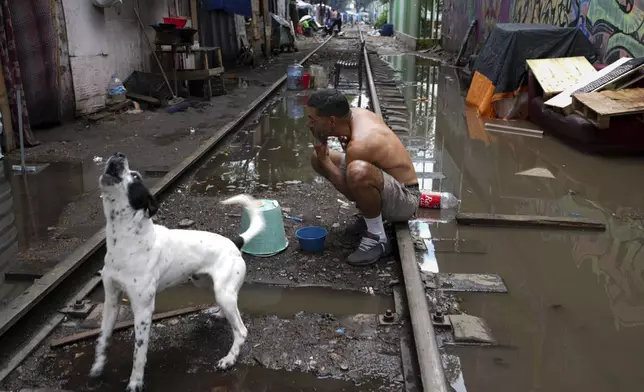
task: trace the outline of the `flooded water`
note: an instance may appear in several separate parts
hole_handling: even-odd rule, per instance
[[[639,389],[644,381],[644,374],[640,371],[644,341],[644,227],[642,173],[644,169],[644,160],[636,158],[607,158],[583,154],[546,135],[540,138],[486,132],[480,119],[465,107],[459,88],[459,76],[453,69],[436,67],[409,55],[391,59],[403,80],[415,86],[404,90],[415,105],[414,113],[423,117],[424,127],[416,121],[412,136],[417,144],[427,146],[427,151],[411,150],[414,159],[425,159],[417,165],[421,179],[425,170],[443,172],[445,179],[422,179],[424,188],[452,192],[462,200],[460,212],[587,217],[604,221],[608,227],[604,233],[587,233],[576,231],[459,227],[448,213],[423,219],[418,223],[426,244],[445,239],[478,241],[486,248],[484,253],[432,252],[423,255],[427,268],[446,272],[497,273],[504,279],[510,294],[466,293],[461,307],[471,314],[485,318],[499,342],[497,347],[451,349],[462,361],[466,391],[623,391]],[[533,168],[547,169],[554,178],[517,175]],[[413,102],[422,96],[428,97],[430,102]]]
[[[45,163],[34,163],[27,160],[27,165],[36,168],[33,172],[24,173],[14,170],[12,166],[20,163],[8,161],[5,157],[0,172],[0,305],[18,295],[29,286],[30,282],[18,282],[6,280],[4,274],[16,264],[19,250],[27,250],[31,246],[46,238],[50,229],[57,224],[59,218],[67,206],[80,195],[96,189],[98,175],[101,167],[92,161],[73,163],[67,162]]]
[[[310,164],[310,156],[313,150],[312,138],[307,125],[305,110],[307,94],[291,94],[283,98],[267,109],[267,113],[260,118],[257,125],[235,135],[232,141],[201,167],[194,177],[195,181],[191,188],[193,192],[204,194],[214,194],[225,189],[233,193],[239,190],[250,191],[256,188],[268,188],[276,190],[295,182],[310,182],[315,180],[322,181],[314,172]],[[362,96],[354,95],[346,95],[352,105],[366,107],[368,100]],[[329,143],[330,148],[340,150],[341,148],[338,142],[332,139]]]
[[[357,291],[337,290],[321,287],[283,287],[256,283],[244,285],[239,294],[239,307],[242,312],[255,316],[274,315],[287,318],[291,317],[300,312],[315,313],[328,313],[338,316],[361,314],[382,314],[388,309],[394,309],[393,297],[381,295],[373,295]],[[156,312],[165,312],[178,309],[205,304],[213,304],[215,300],[212,291],[198,288],[190,283],[168,289],[158,294],[156,298]],[[102,290],[96,290],[91,296],[91,300],[103,302],[103,294]]]

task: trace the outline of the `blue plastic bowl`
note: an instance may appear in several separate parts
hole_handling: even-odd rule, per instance
[[[311,226],[301,228],[296,231],[296,236],[299,242],[301,249],[309,253],[321,253],[324,249],[325,241],[329,231],[322,227]]]

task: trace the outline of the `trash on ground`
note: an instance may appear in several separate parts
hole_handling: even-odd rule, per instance
[[[448,192],[437,192],[426,190],[421,190],[421,196],[419,201],[419,205],[421,208],[440,209],[447,209],[454,208],[459,206],[460,202],[454,195]]]

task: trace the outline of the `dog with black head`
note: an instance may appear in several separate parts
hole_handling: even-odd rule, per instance
[[[96,377],[102,373],[106,362],[106,348],[118,316],[119,300],[122,294],[126,294],[130,302],[134,316],[135,339],[133,368],[126,392],[142,391],[149,338],[156,293],[170,287],[193,280],[207,281],[214,292],[219,308],[232,327],[233,342],[228,354],[218,362],[218,368],[223,369],[232,367],[247,336],[247,330],[243,323],[237,305],[238,293],[245,279],[246,267],[240,251],[241,247],[264,229],[265,222],[255,200],[249,195],[238,195],[221,202],[225,204],[239,204],[246,208],[250,217],[249,229],[233,240],[214,233],[194,230],[173,230],[154,224],[152,218],[158,210],[158,203],[145,185],[140,174],[130,169],[126,155],[117,153],[109,158],[99,183],[106,222],[106,253],[102,276],[105,295],[101,332],[96,345],[95,360],[89,375]]]

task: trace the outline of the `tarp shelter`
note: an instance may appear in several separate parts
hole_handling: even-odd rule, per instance
[[[499,101],[516,97],[523,91],[527,89],[527,73],[526,60],[531,59],[553,58],[583,56],[593,63],[598,59],[592,44],[577,27],[564,28],[541,24],[497,24],[487,38],[474,66],[474,75],[466,99],[468,105],[476,106],[480,115],[488,117],[497,117],[498,113],[495,106]]]
[[[205,9],[209,11],[220,10],[230,14],[235,14],[244,16],[248,17],[252,17],[252,11],[251,0],[204,0]]]

